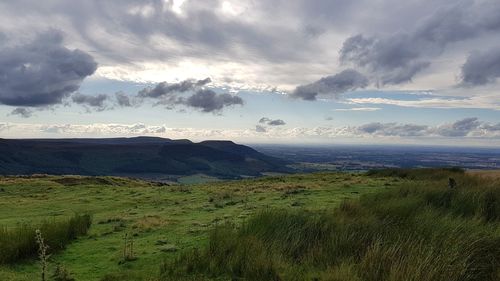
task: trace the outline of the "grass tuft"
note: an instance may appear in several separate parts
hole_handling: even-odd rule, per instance
[[[34,225],[26,224],[13,228],[0,227],[0,264],[4,264],[13,263],[25,259],[33,258],[37,256],[38,247],[36,239],[36,235],[37,228],[43,234],[44,242],[48,246],[51,253],[61,250],[74,239],[81,235],[86,234],[90,227],[91,223],[91,215],[75,215],[69,219],[61,221],[46,221],[39,225]]]

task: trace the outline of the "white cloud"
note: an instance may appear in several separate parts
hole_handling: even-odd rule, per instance
[[[364,142],[377,139],[377,142],[400,143],[410,142],[419,143],[441,143],[450,144],[444,140],[453,139],[453,143],[469,143],[475,145],[487,144],[499,146],[500,130],[500,123],[494,124],[481,121],[476,118],[466,118],[452,123],[447,123],[436,126],[398,123],[383,123],[375,122],[357,126],[342,126],[338,127],[320,126],[311,128],[297,127],[293,128],[275,127],[268,127],[263,130],[258,127],[247,129],[225,129],[173,128],[166,125],[147,125],[142,123],[132,124],[111,124],[99,123],[83,125],[79,124],[40,124],[18,123],[0,123],[0,130],[5,137],[99,137],[140,136],[145,135],[181,139],[186,138],[196,141],[208,139],[228,139],[247,142],[318,142],[329,143],[341,140],[351,143]]]
[[[381,110],[381,108],[377,107],[357,107],[353,108],[349,108],[333,109],[333,111],[341,111],[339,112],[348,111],[361,111],[368,112]]]
[[[381,98],[350,98],[346,99],[346,103],[350,104],[371,105],[391,105],[404,107],[425,108],[434,108],[445,109],[460,108],[483,109],[487,109],[500,110],[500,101],[498,98],[494,98],[482,96],[475,96],[477,97],[461,98],[428,98],[417,100],[405,100]]]

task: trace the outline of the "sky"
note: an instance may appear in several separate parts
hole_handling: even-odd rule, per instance
[[[331,144],[383,144],[500,146],[500,5],[499,0],[355,0],[231,0],[122,0],[118,1],[82,0],[18,0],[0,2],[0,138],[116,137],[145,135],[199,141],[209,139],[228,139],[243,143]]]

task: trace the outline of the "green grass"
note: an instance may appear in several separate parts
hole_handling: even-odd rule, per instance
[[[194,175],[186,176],[178,178],[177,181],[178,182],[182,184],[199,184],[213,182],[220,181],[219,179],[215,177],[209,176],[202,174],[196,174]]]
[[[91,223],[91,217],[88,215],[75,215],[69,219],[58,221],[45,221],[39,225],[24,224],[17,227],[0,227],[0,264],[13,263],[25,259],[32,258],[37,256],[38,246],[35,237],[36,230],[40,230],[44,240],[49,247],[49,253],[55,253],[65,248],[70,242],[78,237],[87,233]]]
[[[389,173],[395,176],[414,179],[396,188],[372,194],[367,194],[358,199],[344,201],[339,207],[326,210],[296,210],[271,208],[259,212],[241,226],[229,224],[215,227],[206,246],[185,252],[176,259],[165,261],[162,266],[162,280],[365,280],[369,281],[398,280],[430,281],[435,280],[477,281],[500,280],[500,189],[497,182],[467,175],[457,170],[403,170]],[[448,188],[447,181],[449,176],[455,177],[459,186],[455,189]],[[371,176],[388,176],[383,173],[372,171]]]
[[[500,242],[500,178],[472,176],[458,169],[406,170],[374,171],[367,174],[325,173],[273,176],[254,179],[168,186],[137,180],[113,177],[45,176],[0,178],[0,225],[11,232],[25,225],[39,226],[46,222],[63,222],[77,214],[90,214],[94,221],[87,234],[78,237],[50,257],[49,272],[61,271],[79,281],[118,280],[331,280],[362,280],[367,281],[398,280],[427,281],[440,280],[499,280]],[[39,279],[38,262],[29,258],[21,261],[0,265],[0,280],[24,281]],[[125,236],[134,245],[132,258],[124,258]],[[448,188],[448,177],[456,179],[457,189]],[[3,233],[0,241],[11,240]]]
[[[374,177],[396,177],[413,180],[440,180],[447,179],[447,177],[463,176],[465,174],[465,170],[456,166],[451,168],[432,168],[410,169],[392,168],[377,170],[371,170],[366,173],[366,175]]]
[[[339,205],[345,199],[358,197],[363,194],[376,192],[390,188],[405,181],[342,173],[320,173],[314,174],[267,177],[237,181],[227,181],[193,185],[162,186],[142,181],[112,177],[89,177],[68,176],[64,177],[44,176],[26,178],[18,177],[0,177],[0,225],[11,228],[19,227],[24,224],[38,225],[46,221],[60,221],[77,214],[92,214],[93,222],[88,234],[78,238],[50,258],[50,271],[54,271],[57,264],[63,265],[76,280],[153,280],[159,276],[161,260],[174,260],[179,253],[195,248],[201,248],[207,245],[210,232],[214,226],[229,223],[240,225],[262,209],[286,208],[315,211],[329,209]],[[37,280],[39,270],[36,261],[29,260],[18,263],[0,266],[0,280]],[[135,260],[123,262],[124,238],[126,234],[133,237]]]

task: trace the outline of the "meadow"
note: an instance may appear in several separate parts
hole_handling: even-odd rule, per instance
[[[491,281],[500,280],[500,194],[499,181],[492,180],[491,174],[479,173],[475,177],[465,173],[459,169],[407,170],[395,169],[369,172],[367,176],[403,179],[405,183],[390,189],[364,195],[359,199],[344,200],[337,208],[318,210],[296,209],[267,209],[259,212],[241,226],[228,224],[214,228],[207,246],[184,253],[174,260],[165,260],[162,269],[162,280],[324,280],[339,281],[343,280],[390,281],[408,280],[421,281]],[[455,180],[456,185],[448,186],[450,176]]]
[[[357,198],[364,194],[375,193],[395,187],[407,181],[399,178],[373,177],[360,174],[340,173],[317,173],[267,177],[235,181],[227,181],[185,185],[169,185],[132,179],[113,177],[49,176],[42,175],[27,177],[0,177],[0,226],[6,230],[13,231],[25,225],[40,227],[47,222],[64,222],[78,215],[90,215],[93,223],[86,234],[74,237],[59,250],[52,253],[49,262],[49,274],[63,267],[74,280],[158,280],[165,263],[174,262],[182,255],[196,248],[202,249],[210,243],[209,238],[214,228],[229,225],[243,226],[263,210],[279,209],[313,211],[329,210],[338,206],[347,199]],[[0,264],[0,280],[41,280],[38,260],[34,257],[11,263]],[[56,250],[55,246],[49,244],[49,251]]]

